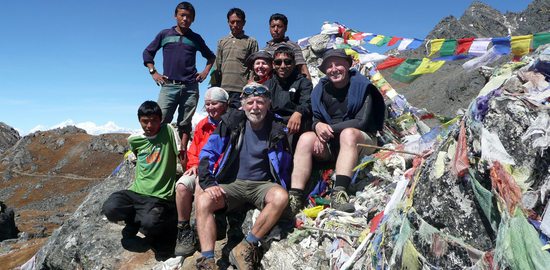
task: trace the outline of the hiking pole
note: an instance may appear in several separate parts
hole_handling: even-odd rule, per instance
[[[343,235],[351,237],[358,237],[361,235],[357,234],[344,232],[328,230],[328,229],[319,228],[305,225],[301,225],[299,228],[299,229],[303,229],[316,230],[322,232],[328,233],[337,234]]]
[[[340,269],[343,270],[347,270],[354,262],[359,254],[365,247],[370,241],[370,240],[373,235],[373,233],[369,233],[365,238],[360,245],[353,253],[350,257],[343,265]]]
[[[365,147],[370,148],[371,148],[388,151],[399,153],[408,154],[418,156],[423,156],[420,154],[411,152],[400,150],[393,149],[382,147],[366,144],[362,144],[358,143],[357,146]]]

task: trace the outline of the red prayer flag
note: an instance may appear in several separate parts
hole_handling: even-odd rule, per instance
[[[468,52],[471,45],[472,45],[474,38],[464,38],[462,39],[457,40],[457,41],[458,44],[455,53],[455,55],[457,55]]]
[[[390,41],[387,44],[387,46],[391,46],[395,45],[398,41],[404,39],[400,37],[392,37]]]
[[[407,59],[403,58],[398,58],[393,56],[389,56],[386,60],[381,63],[377,65],[377,69],[380,70],[386,69],[391,67],[396,66],[400,64]]]

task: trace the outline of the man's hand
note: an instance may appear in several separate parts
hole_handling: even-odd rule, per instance
[[[315,131],[317,135],[317,136],[322,143],[327,143],[330,139],[334,138],[334,133],[330,125],[323,123],[320,122],[315,125]]]
[[[169,78],[167,76],[160,74],[157,72],[155,72],[152,76],[153,80],[155,81],[157,85],[162,86],[160,85],[164,85],[165,81],[164,80]]]
[[[204,192],[207,192],[214,201],[217,202],[222,199],[223,199],[225,193],[226,193],[221,187],[217,186],[213,186],[205,189]]]
[[[196,81],[200,83],[204,81],[206,78],[208,74],[208,72],[204,71],[200,73],[197,73],[196,77]]]
[[[322,156],[324,152],[326,147],[327,147],[326,143],[321,142],[317,140],[314,142],[313,151],[314,155],[318,156]]]
[[[198,173],[198,166],[194,166],[190,168],[186,171],[185,171],[183,175],[192,175],[190,176],[197,175]]]
[[[298,112],[294,112],[291,116],[288,121],[287,127],[289,131],[289,134],[293,134],[299,132],[300,127],[301,123],[301,118],[302,114]]]

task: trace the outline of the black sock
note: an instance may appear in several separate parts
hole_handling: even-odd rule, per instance
[[[177,225],[178,229],[190,229],[190,224],[189,220],[185,221],[178,221],[178,224]]]
[[[334,185],[334,189],[341,190],[346,190],[351,182],[351,177],[350,177],[343,175],[336,175],[336,177]]]
[[[289,194],[293,194],[299,196],[299,197],[303,197],[304,190],[301,189],[291,188],[289,192]]]

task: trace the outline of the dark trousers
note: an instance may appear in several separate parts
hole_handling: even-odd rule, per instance
[[[111,222],[125,221],[126,225],[133,226],[139,226],[142,233],[148,237],[157,237],[167,233],[175,229],[177,224],[177,215],[175,209],[175,203],[165,200],[153,197],[142,195],[129,190],[123,190],[112,193],[104,203],[102,208],[102,212],[107,218]]]

